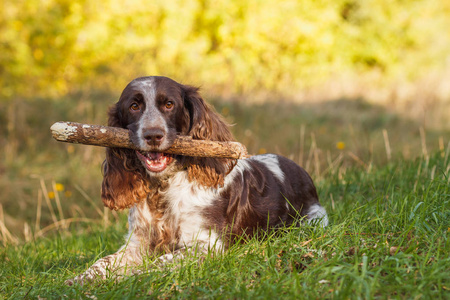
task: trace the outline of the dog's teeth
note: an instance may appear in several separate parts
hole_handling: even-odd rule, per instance
[[[150,171],[155,172],[159,172],[165,169],[170,162],[171,160],[171,155],[159,152],[139,152],[138,150],[138,156],[145,164]]]

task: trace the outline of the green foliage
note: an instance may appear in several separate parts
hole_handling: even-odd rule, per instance
[[[209,88],[223,94],[252,92],[257,90],[274,91],[289,90],[293,95],[306,87],[311,87],[336,77],[349,76],[355,78],[380,72],[388,82],[418,78],[434,70],[444,70],[450,44],[450,32],[443,28],[450,28],[450,2],[440,0],[394,1],[381,0],[297,1],[258,1],[163,0],[153,1],[85,1],[49,0],[13,1],[1,0],[0,21],[0,93],[1,99],[34,96],[57,97],[70,92],[97,89],[119,90],[131,79],[140,75],[161,74],[198,84],[208,82]]]
[[[107,299],[116,298],[133,299],[137,297],[162,298],[267,299],[271,298],[298,299],[334,298],[339,299],[405,298],[448,299],[450,283],[450,193],[448,160],[439,153],[427,160],[399,161],[369,173],[358,170],[349,171],[343,176],[331,176],[319,185],[320,197],[330,216],[331,224],[325,229],[306,226],[283,229],[283,234],[273,234],[261,240],[253,239],[247,244],[234,246],[224,254],[206,258],[202,264],[186,259],[172,269],[156,269],[148,264],[148,273],[116,282],[113,278],[94,285],[68,287],[63,284],[65,280],[84,270],[98,258],[119,248],[124,231],[125,217],[106,229],[93,225],[88,230],[67,235],[63,233],[54,238],[36,240],[21,246],[10,246],[0,250],[0,289],[5,299],[29,298],[86,298]]]

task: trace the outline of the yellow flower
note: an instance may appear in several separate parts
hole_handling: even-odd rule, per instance
[[[336,143],[336,148],[340,150],[341,150],[345,149],[345,143],[343,142],[340,142]]]
[[[64,185],[60,183],[56,183],[55,186],[56,191],[64,191]]]
[[[49,191],[51,192],[48,192],[48,195],[49,199],[54,199],[55,197],[55,193],[53,191]]]
[[[67,147],[67,151],[70,155],[71,154],[75,151],[75,149],[73,145],[68,145]]]
[[[221,111],[221,114],[224,116],[228,116],[230,111],[228,107],[223,107]]]
[[[67,198],[71,197],[72,193],[71,191],[65,191],[65,193],[64,193]]]
[[[263,154],[267,153],[267,150],[265,148],[261,148],[258,150],[258,154]]]

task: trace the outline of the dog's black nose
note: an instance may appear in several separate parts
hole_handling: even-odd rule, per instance
[[[159,128],[152,128],[148,129],[144,129],[143,132],[143,137],[146,141],[148,145],[155,146],[159,146],[162,142],[164,138],[164,134],[165,135],[163,130]]]

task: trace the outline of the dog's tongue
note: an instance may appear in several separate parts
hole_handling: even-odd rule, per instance
[[[139,152],[136,153],[138,153],[138,157],[144,162],[146,167],[149,171],[156,172],[160,172],[164,170],[166,168],[170,161],[171,157],[163,153],[157,152],[151,152],[145,153],[145,155]]]
[[[147,156],[150,160],[154,160],[156,161],[160,160],[163,155],[162,153],[158,152],[149,152],[147,155]]]

